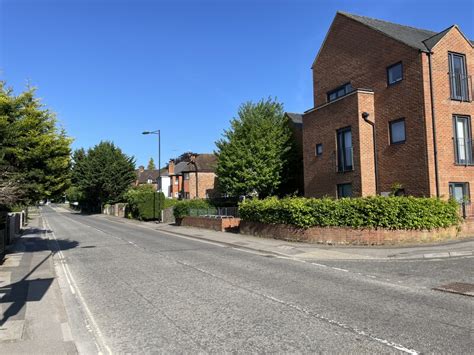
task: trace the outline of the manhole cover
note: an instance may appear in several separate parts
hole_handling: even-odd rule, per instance
[[[433,288],[435,290],[454,293],[465,295],[469,296],[474,297],[474,284],[468,283],[456,282],[448,284],[444,285],[443,285]]]

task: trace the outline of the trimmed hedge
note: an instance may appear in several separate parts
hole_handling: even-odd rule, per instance
[[[212,207],[211,203],[207,200],[199,199],[194,199],[192,200],[181,200],[179,201],[175,204],[173,213],[175,218],[182,218],[190,215],[190,210],[195,209],[207,209]]]
[[[339,227],[366,228],[413,229],[419,230],[450,227],[459,224],[460,218],[456,201],[452,200],[446,201],[435,198],[399,197],[386,197],[377,196],[373,197],[333,199],[325,198],[321,199],[292,197],[283,199],[271,198],[260,200],[247,200],[239,204],[239,212],[241,219],[250,221],[273,224],[287,224],[303,228],[307,228],[315,226],[324,227],[332,226]]]
[[[130,190],[125,196],[127,204],[127,215],[133,218],[141,220],[148,220],[159,219],[161,215],[161,210],[166,207],[166,201],[165,197],[163,193],[135,190]]]

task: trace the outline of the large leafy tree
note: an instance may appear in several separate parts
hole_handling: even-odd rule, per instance
[[[284,114],[283,105],[272,99],[267,99],[256,103],[248,102],[240,106],[238,113],[238,117],[231,120],[231,129],[224,131],[223,138],[216,142],[217,149],[216,154],[218,156],[217,173],[220,187],[222,191],[232,196],[256,194],[261,197],[279,193],[282,185],[288,180],[290,161],[292,155],[293,143],[291,137],[291,132]]]
[[[29,88],[16,96],[11,88],[7,88],[5,82],[0,82],[0,205],[10,205],[20,203],[27,204],[46,198],[55,198],[63,195],[70,183],[70,145],[72,140],[66,136],[65,131],[57,128],[55,115],[42,104],[35,94],[34,88]]]
[[[121,201],[125,192],[130,188],[131,184],[135,179],[135,165],[134,158],[128,156],[122,152],[120,148],[116,147],[112,142],[103,141],[87,151],[83,149],[76,150],[73,155],[73,164],[72,175],[73,183],[76,188],[75,193],[81,197],[82,201],[80,201],[85,208],[96,209],[105,203],[113,203]]]

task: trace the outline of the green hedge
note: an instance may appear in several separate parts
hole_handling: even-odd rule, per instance
[[[190,215],[190,211],[193,209],[205,209],[212,208],[212,207],[211,203],[207,200],[199,199],[195,199],[191,200],[181,200],[176,203],[174,207],[174,214],[175,218],[182,218]]]
[[[141,220],[148,220],[159,219],[161,214],[161,210],[166,207],[167,202],[163,193],[135,190],[131,190],[125,194],[125,199],[127,203],[127,215],[130,217]]]
[[[261,200],[246,200],[239,205],[239,213],[243,220],[273,224],[287,224],[305,228],[316,226],[324,227],[331,226],[361,228],[416,229],[431,229],[456,225],[460,222],[457,203],[453,200],[446,201],[434,198],[398,197],[377,197],[332,199],[326,198],[322,199],[296,198],[298,197],[280,199],[272,198]]]

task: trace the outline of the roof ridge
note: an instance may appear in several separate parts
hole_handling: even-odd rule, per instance
[[[342,11],[336,11],[342,15],[353,18],[358,18],[356,17],[372,20],[378,21],[390,24],[408,28],[420,31],[430,32],[433,33],[433,36],[439,33],[439,32],[434,31],[416,27],[412,26],[405,25],[385,20],[383,20],[376,18],[366,16],[354,14],[347,12]]]

